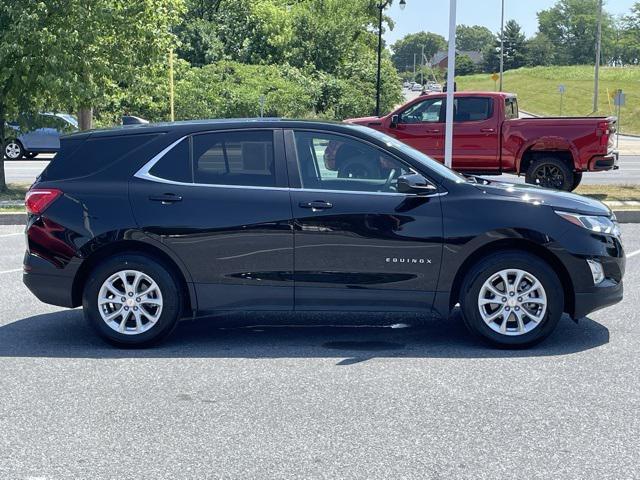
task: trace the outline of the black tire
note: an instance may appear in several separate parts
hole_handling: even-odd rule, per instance
[[[564,298],[562,286],[555,272],[546,262],[535,256],[522,251],[510,250],[489,255],[477,263],[467,274],[462,285],[460,296],[461,309],[464,321],[469,330],[494,346],[502,348],[527,348],[540,342],[550,335],[557,325],[562,315],[564,307]],[[516,269],[523,270],[534,276],[541,283],[545,293],[547,302],[546,311],[540,322],[534,322],[531,330],[521,334],[512,336],[495,331],[482,317],[480,310],[479,301],[483,285],[495,274],[506,269]],[[517,326],[513,312],[507,314],[510,321],[505,325],[512,325],[512,329]],[[532,321],[527,317],[526,322]]]
[[[4,158],[11,160],[18,160],[24,157],[25,151],[20,141],[16,139],[8,139],[3,146],[3,152]]]
[[[571,190],[569,191],[574,191],[579,185],[580,184],[583,177],[583,172],[574,172],[574,179]]]
[[[183,296],[179,281],[171,271],[155,259],[138,253],[130,253],[117,255],[109,258],[97,265],[89,275],[83,294],[83,307],[85,318],[103,339],[115,346],[127,348],[135,348],[151,346],[159,342],[170,334],[177,324],[182,312]],[[108,325],[101,315],[98,303],[98,296],[105,281],[118,272],[125,270],[133,270],[141,272],[151,278],[157,285],[160,291],[162,300],[162,308],[156,322],[147,330],[141,333],[131,334],[120,333]],[[135,320],[130,316],[125,326],[135,324]]]
[[[530,165],[526,173],[525,179],[526,183],[559,190],[571,191],[574,183],[574,172],[564,161],[556,157],[549,156],[536,159]]]

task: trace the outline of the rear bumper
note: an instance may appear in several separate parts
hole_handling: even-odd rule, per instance
[[[615,170],[619,169],[619,155],[617,151],[615,151],[603,156],[597,156],[592,159],[589,164],[589,170],[594,172],[599,171]]]
[[[24,260],[24,265],[23,282],[32,293],[41,301],[45,303],[63,307],[71,308],[75,307],[73,296],[73,276],[55,267],[47,261],[37,256],[26,252]]]

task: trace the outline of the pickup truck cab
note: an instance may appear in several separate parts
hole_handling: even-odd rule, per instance
[[[581,181],[582,173],[618,169],[618,156],[613,143],[617,125],[616,117],[519,118],[517,95],[500,92],[455,92],[454,111],[453,169],[464,173],[489,174],[513,173],[526,176],[527,183],[568,191],[575,189]],[[364,125],[383,132],[400,140],[441,162],[444,158],[446,93],[427,93],[408,102],[386,116],[348,119],[347,123]]]

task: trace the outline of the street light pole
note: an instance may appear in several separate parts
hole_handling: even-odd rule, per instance
[[[500,56],[499,92],[503,92],[503,83],[504,61],[504,0],[502,0],[501,5],[501,23]]]
[[[593,105],[593,110],[594,114],[598,109],[599,81],[599,72],[601,56],[601,38],[602,16],[602,0],[599,0],[598,19],[597,27],[596,48],[596,54],[594,86]]]
[[[383,12],[390,2],[390,0],[386,0],[376,5],[379,11],[378,34],[377,68],[376,87],[376,99],[375,116],[379,116],[380,114],[381,79],[381,66],[382,44],[382,24]],[[402,10],[406,4],[406,0],[400,0],[399,5]]]

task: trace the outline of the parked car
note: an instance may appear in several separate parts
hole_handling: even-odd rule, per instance
[[[422,86],[420,83],[416,83],[412,86],[411,90],[414,91],[421,91],[423,87]]]
[[[436,92],[439,93],[443,91],[443,88],[441,84],[437,83],[432,83],[434,84],[429,85],[428,90],[432,92]]]
[[[454,112],[453,168],[461,172],[492,175],[507,173],[524,174],[527,183],[568,191],[574,190],[580,183],[583,172],[599,172],[618,168],[618,155],[613,146],[617,124],[616,117],[519,118],[517,99],[514,94],[491,92],[456,92]],[[367,117],[350,119],[345,122],[368,126],[398,139],[439,161],[444,161],[446,94],[430,94],[413,99],[384,117]]]
[[[60,135],[78,131],[78,121],[73,115],[62,113],[41,113],[33,117],[23,118],[19,121],[8,123],[8,139],[5,143],[3,149],[4,156],[10,160],[17,160],[23,158],[32,158],[41,153],[56,153],[60,147]]]
[[[270,119],[182,122],[78,133],[63,137],[61,150],[27,193],[26,250],[23,281],[41,301],[65,307],[83,307],[86,318],[101,336],[118,346],[140,346],[159,341],[173,330],[178,320],[225,311],[327,311],[416,312],[446,318],[458,302],[469,330],[500,346],[523,347],[539,342],[552,332],[564,311],[575,319],[622,299],[625,257],[616,220],[609,208],[596,200],[534,187],[479,181],[456,173],[402,142],[369,128],[343,124]]]

